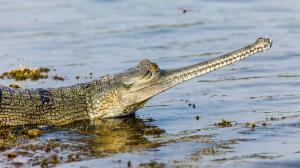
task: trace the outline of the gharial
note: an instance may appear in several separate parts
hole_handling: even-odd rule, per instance
[[[78,84],[66,87],[39,89],[13,89],[8,87],[0,86],[0,126],[37,125],[62,125],[70,123],[74,121],[99,118],[106,118],[123,116],[131,114],[142,107],[149,99],[156,95],[181,83],[204,74],[210,72],[259,52],[265,51],[271,48],[273,41],[269,38],[259,38],[253,43],[242,48],[210,60],[185,67],[167,70],[160,69],[157,64],[147,60],[143,60],[135,67],[124,72],[111,75],[106,75],[97,80],[86,83]]]

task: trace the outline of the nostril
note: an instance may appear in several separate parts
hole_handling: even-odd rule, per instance
[[[269,41],[270,45],[269,43],[270,49],[272,47],[273,43],[272,39],[270,38],[269,37]]]
[[[266,36],[263,38],[265,41],[266,42],[271,46],[272,46],[272,39],[267,36]]]

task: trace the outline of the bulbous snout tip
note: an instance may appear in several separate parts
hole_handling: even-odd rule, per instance
[[[273,41],[270,37],[266,36],[265,37],[261,37],[257,39],[255,43],[257,43],[255,44],[265,51],[268,50],[272,47]]]
[[[271,38],[267,36],[265,36],[264,39],[266,42],[267,43],[269,44],[269,49],[270,47],[271,49],[273,42],[272,38]]]

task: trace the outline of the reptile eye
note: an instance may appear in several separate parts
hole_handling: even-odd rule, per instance
[[[147,78],[148,79],[152,77],[152,72],[148,70],[144,76],[143,78]]]

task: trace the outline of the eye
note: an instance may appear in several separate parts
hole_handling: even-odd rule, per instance
[[[149,69],[145,74],[143,78],[147,78],[148,79],[152,77],[152,73]]]

